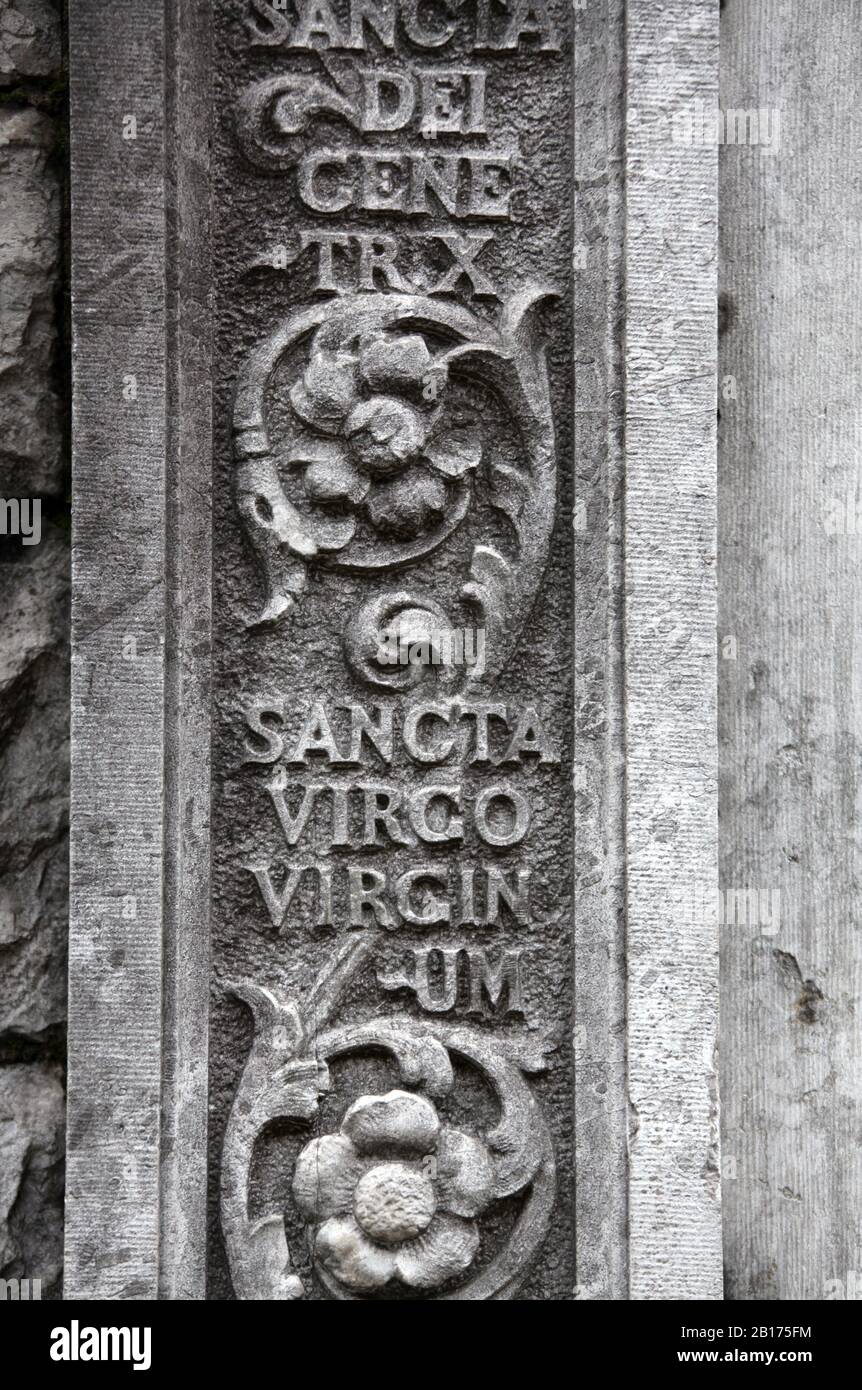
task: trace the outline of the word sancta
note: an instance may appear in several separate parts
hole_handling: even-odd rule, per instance
[[[415,994],[418,1005],[426,1012],[443,1013],[457,1008],[459,1012],[482,1015],[485,1011],[485,1000],[494,1010],[505,1014],[522,1012],[521,959],[522,949],[501,950],[495,962],[484,948],[460,947],[413,948],[409,953],[412,966],[411,970],[385,974],[377,970],[378,984],[387,991],[406,989]]]
[[[253,45],[289,49],[313,49],[323,47],[363,51],[376,45],[393,51],[399,33],[417,48],[428,51],[439,50],[458,38],[474,51],[508,51],[524,46],[545,51],[559,51],[556,32],[548,15],[545,0],[514,0],[504,5],[501,0],[475,0],[473,17],[432,14],[422,0],[346,0],[346,23],[339,20],[332,0],[250,0],[246,23]]]
[[[296,863],[288,865],[257,862],[243,866],[254,877],[273,926],[281,933],[289,924],[291,908],[301,900],[313,909],[314,927],[335,928],[339,902],[345,904],[340,915],[352,929],[373,924],[391,930],[404,925],[423,928],[450,926],[457,928],[499,927],[504,911],[515,925],[525,925],[529,920],[531,870],[527,868],[505,869],[495,866],[449,866],[428,863],[392,873],[362,865],[333,866],[324,862]],[[310,913],[297,911],[297,918],[307,922]]]
[[[325,148],[304,154],[297,164],[297,188],[302,202],[315,213],[333,214],[349,210],[413,216],[426,215],[440,208],[455,218],[506,219],[510,213],[513,155],[507,151],[475,153],[384,150],[339,149]]]
[[[313,701],[296,733],[290,735],[284,726],[289,706],[281,698],[256,699],[245,709],[245,720],[252,738],[247,742],[246,761],[267,764],[281,760],[287,766],[308,766],[316,760],[326,767],[361,767],[370,756],[373,765],[391,766],[399,745],[412,762],[430,767],[455,762],[469,766],[520,765],[529,760],[548,765],[560,761],[535,706],[528,705],[519,710],[504,703],[454,699],[443,702],[418,702],[397,715],[390,705],[372,705],[370,710],[354,702],[334,704],[328,711],[323,702]]]

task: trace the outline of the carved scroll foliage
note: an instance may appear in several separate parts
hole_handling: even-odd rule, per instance
[[[364,1298],[397,1282],[425,1295],[448,1300],[512,1298],[546,1232],[554,1197],[554,1161],[549,1132],[524,1076],[544,1069],[545,1051],[532,1040],[496,1039],[469,1028],[392,1017],[326,1028],[341,990],[368,953],[366,944],[351,940],[317,982],[303,1011],[256,985],[238,984],[231,989],[253,1009],[255,1037],[232,1107],[224,1144],[221,1198],[222,1224],[234,1287],[240,1299],[294,1300],[306,1293],[292,1267],[281,1213],[252,1218],[248,1210],[249,1176],[255,1143],[271,1120],[284,1117],[308,1121],[317,1114],[319,1097],[330,1088],[328,1060],[373,1049],[388,1051],[398,1065],[404,1089],[357,1099],[345,1112],[338,1132],[310,1141],[297,1159],[293,1185],[294,1198],[306,1222],[315,1269],[327,1289],[338,1299]],[[481,1072],[499,1101],[500,1120],[483,1136],[470,1135],[441,1123],[435,1104],[454,1090],[453,1055]],[[523,1204],[508,1239],[481,1270],[470,1272],[479,1244],[479,1222],[491,1202],[519,1195]]]
[[[239,376],[234,413],[237,507],[265,578],[266,602],[253,627],[283,622],[301,597],[309,564],[375,577],[412,564],[445,544],[472,506],[478,470],[488,481],[492,506],[507,518],[515,541],[511,550],[477,542],[461,593],[464,603],[477,609],[488,640],[488,661],[463,675],[468,682],[491,684],[507,663],[534,600],[547,559],[555,502],[554,439],[544,358],[535,341],[535,311],[551,292],[531,287],[512,299],[496,328],[457,303],[412,295],[355,294],[294,314],[249,355]],[[445,402],[450,380],[477,381],[491,390],[519,430],[524,463],[517,467],[487,456],[480,437],[452,426]],[[268,422],[268,399],[279,363],[302,343],[309,344],[306,368],[289,389],[292,428],[288,459],[276,454]],[[347,659],[370,683],[398,688],[399,680],[371,668],[376,634],[369,631],[365,655],[354,646]],[[427,596],[407,592],[402,607],[408,613],[433,607]],[[285,470],[304,482],[289,495],[283,479]],[[400,611],[387,604],[388,622],[400,620]]]
[[[243,94],[238,107],[237,131],[242,149],[250,161],[268,169],[286,168],[296,156],[290,138],[305,130],[317,115],[339,116],[355,129],[361,129],[361,97],[348,69],[342,76],[342,81],[355,87],[351,92],[340,90],[326,79],[302,74],[282,74],[253,83]]]

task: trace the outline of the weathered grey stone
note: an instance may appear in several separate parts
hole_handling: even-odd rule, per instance
[[[0,1278],[41,1279],[41,1297],[56,1295],[62,1267],[62,1232],[65,1100],[61,1069],[55,1064],[23,1063],[0,1067]]]
[[[57,341],[55,302],[58,290],[61,203],[59,181],[51,159],[57,132],[53,117],[26,106],[0,106],[0,222],[4,228],[0,249],[0,495],[25,497],[59,493],[64,479],[62,405],[55,380]]]
[[[0,0],[0,86],[8,86],[23,79],[52,77],[59,74],[62,63],[60,6],[57,0]]]
[[[5,618],[0,629],[0,805],[0,1033],[42,1040],[62,1030],[65,1022],[66,931],[68,915],[68,733],[69,718],[68,633],[68,542],[64,532],[48,524],[41,544],[30,551],[31,558],[0,565],[0,600]]]

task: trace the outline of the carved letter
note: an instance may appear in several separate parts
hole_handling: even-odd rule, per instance
[[[246,722],[252,733],[264,740],[267,746],[264,751],[257,751],[251,743],[245,743],[248,750],[248,761],[268,764],[277,760],[283,752],[284,741],[282,736],[263,722],[263,717],[267,715],[283,719],[285,705],[280,701],[259,700],[252,703],[246,711]]]
[[[293,35],[291,47],[308,48],[313,46],[310,41],[313,36],[321,36],[326,38],[331,47],[345,47],[344,38],[328,0],[298,0],[298,23]]]
[[[453,258],[454,263],[443,278],[429,291],[433,294],[451,293],[462,274],[469,279],[475,295],[480,296],[500,298],[489,278],[475,265],[475,260],[480,251],[492,240],[492,233],[476,233],[463,235],[434,233],[434,239],[446,246]]]
[[[273,924],[277,929],[281,928],[299,882],[303,868],[291,868],[285,880],[284,886],[280,893],[275,890],[269,870],[269,865],[258,865],[250,864],[245,867],[254,875]]]
[[[319,789],[311,785],[303,789],[303,798],[297,814],[294,818],[288,809],[285,794],[287,782],[282,768],[266,785],[276,811],[287,844],[294,847],[307,825]]]
[[[387,0],[350,0],[350,37],[347,48],[362,50],[366,49],[365,32],[365,25],[373,32],[384,48],[392,49],[394,45],[396,7]]]
[[[390,929],[397,924],[386,904],[379,899],[386,886],[385,875],[375,870],[351,866],[348,870],[349,892],[349,910],[351,926],[360,927],[365,925],[365,908],[371,909],[376,924]]]
[[[515,789],[499,784],[483,790],[477,798],[475,806],[475,820],[477,832],[486,843],[498,847],[508,847],[523,840],[528,832],[530,824],[530,808],[526,797]],[[499,801],[509,802],[512,812],[512,823],[508,830],[502,829],[491,823],[489,812],[492,802]]]
[[[405,718],[402,735],[405,747],[410,757],[417,762],[425,764],[439,764],[445,762],[451,753],[455,741],[454,735],[444,736],[432,747],[419,743],[419,737],[422,723],[426,720],[436,719],[451,727],[451,709],[442,705],[427,704],[412,707],[408,712]]]
[[[355,237],[360,246],[359,279],[360,289],[373,290],[377,288],[374,281],[374,273],[378,270],[390,287],[402,292],[409,292],[410,287],[403,279],[393,264],[397,249],[395,238],[387,234],[359,234]]]
[[[343,765],[345,761],[340,755],[326,712],[321,702],[315,702],[309,711],[295,747],[288,761],[292,763],[307,763],[309,753],[323,753],[330,763]]]
[[[299,166],[298,184],[300,196],[307,206],[318,212],[328,213],[341,211],[350,206],[352,195],[350,191],[339,190],[337,186],[332,192],[326,195],[319,191],[315,181],[320,170],[341,168],[346,170],[347,154],[331,151],[321,151],[303,156]]]
[[[364,91],[363,130],[369,132],[393,131],[404,127],[412,116],[415,104],[415,93],[412,78],[397,69],[385,69],[380,71],[366,70],[363,75]],[[393,108],[384,110],[381,105],[381,93],[385,88],[396,89],[396,102]]]
[[[483,1013],[482,993],[486,995],[492,1008],[498,1008],[504,988],[508,989],[507,1012],[522,1012],[520,968],[521,950],[502,951],[499,962],[496,966],[492,966],[484,949],[472,949],[467,952],[470,965],[470,998],[469,1013]]]
[[[427,865],[419,868],[408,870],[398,878],[396,886],[396,904],[401,917],[409,923],[420,926],[427,926],[449,922],[451,915],[450,905],[431,896],[423,912],[418,912],[410,906],[410,893],[415,884],[431,882],[445,890],[448,884],[444,873]]]
[[[443,843],[463,839],[463,820],[459,815],[445,821],[442,826],[435,828],[428,824],[429,809],[434,801],[449,802],[456,811],[460,811],[460,789],[456,786],[431,785],[411,794],[409,801],[409,818],[415,832],[425,843]]]
[[[520,761],[525,754],[538,754],[540,763],[555,763],[559,761],[547,736],[535,706],[526,706],[520,716],[510,743],[502,757],[501,762]]]
[[[418,8],[419,0],[402,0],[402,20],[406,34],[413,43],[422,48],[431,49],[445,46],[455,32],[456,24],[448,19],[440,31],[435,32],[426,27],[418,18]]]

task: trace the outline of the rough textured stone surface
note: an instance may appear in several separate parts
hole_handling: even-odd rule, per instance
[[[65,1020],[65,978],[68,883],[68,545],[65,533],[47,523],[42,543],[16,562],[0,565],[0,596],[4,619],[0,633],[0,799],[0,1035],[52,1042],[62,1032]]]
[[[490,45],[490,135],[516,150],[511,214],[496,205],[482,277],[453,275],[451,238],[410,217],[489,219],[482,179],[423,206],[423,138],[449,128],[393,133],[397,177],[419,180],[411,192],[350,180],[334,195],[296,171],[296,151],[327,137],[344,94],[325,90],[331,109],[298,143],[282,137],[309,65],[288,61],[287,17],[216,8],[214,476],[200,479],[215,503],[214,827],[209,1297],[284,1298],[420,1288],[443,1298],[568,1298],[573,1291],[572,958],[569,733],[571,708],[571,162],[568,49]],[[714,160],[668,150],[667,131],[633,134],[627,230],[632,313],[625,575],[615,552],[620,516],[619,400],[604,401],[615,371],[618,260],[593,307],[594,390],[578,383],[597,464],[578,458],[603,528],[581,576],[599,581],[599,603],[580,612],[599,657],[580,668],[581,725],[597,787],[583,880],[604,933],[585,961],[585,1023],[600,1025],[586,1053],[578,1128],[594,1094],[600,1118],[577,1159],[582,1171],[605,1147],[609,1163],[581,1200],[607,1212],[588,1229],[584,1268],[593,1296],[716,1297],[720,1291],[713,1053],[717,978],[714,930],[678,920],[666,895],[685,873],[714,880]],[[160,881],[184,866],[160,854],[187,827],[176,823],[177,749],[163,731],[178,726],[177,625],[165,631],[167,719],[163,721],[160,640],[184,564],[174,545],[199,514],[175,505],[172,450],[161,451],[162,387],[176,406],[173,286],[141,279],[162,264],[159,51],[148,5],[126,18],[125,66],[134,61],[152,139],[121,160],[96,117],[123,66],[104,44],[115,10],[86,12],[74,37],[77,217],[76,787],[80,794],[74,881],[69,1287],[119,1297],[184,1286],[187,1270],[159,1282],[166,1241],[159,1107],[186,1106],[197,1058],[169,1018],[187,992]],[[374,654],[382,623],[376,589],[399,565],[404,581],[388,595],[406,629],[445,625],[476,598],[491,630],[487,678],[507,733],[528,699],[560,738],[559,759],[510,756],[498,741],[472,757],[468,738],[427,757],[402,732],[421,692],[389,678]],[[425,1135],[386,1136],[374,1180],[341,1181],[300,1219],[289,1195],[303,1140],[333,1136],[353,1100],[393,1088],[426,1088],[468,1169],[457,1185]],[[630,111],[693,98],[710,85],[716,64],[714,5],[647,2],[630,8]],[[537,878],[524,912],[488,906],[486,921],[451,893],[448,865],[478,869],[530,835],[522,862]],[[445,410],[482,436],[441,460],[415,371],[378,371],[384,342],[416,360],[416,334],[450,377]],[[619,839],[603,858],[604,812],[621,835],[621,580],[627,579],[630,1013],[625,1033]],[[121,438],[140,466],[106,519],[100,490],[116,483],[117,404],[104,385],[118,356],[148,375],[136,409],[125,414]],[[339,739],[371,702],[376,716],[395,715],[396,746],[341,755],[309,720],[334,718]],[[535,815],[509,841],[474,816],[493,776],[512,778]],[[437,764],[474,819],[458,827],[423,825],[420,799]],[[399,892],[428,854],[454,911],[421,916]],[[399,402],[397,429],[353,429],[380,380]],[[599,241],[618,207],[615,180],[585,215],[586,237]],[[323,794],[299,854],[290,824],[303,788]],[[356,794],[386,797],[385,828],[357,829]],[[605,181],[621,151],[612,114],[609,141],[585,176]],[[357,899],[364,864],[380,878],[382,909]],[[125,276],[128,214],[148,258]],[[146,650],[136,670],[116,656],[130,627]],[[366,211],[392,254],[372,269]],[[109,180],[120,212],[94,222],[93,207]],[[414,1250],[386,1253],[407,1208]],[[331,298],[330,228],[335,228],[342,299]],[[559,301],[524,324],[546,280]],[[168,382],[160,378],[162,309],[168,309]],[[464,692],[464,673],[441,673],[441,695]],[[485,46],[460,33],[452,51],[462,60]],[[626,1135],[622,1064],[627,1051],[631,1127]],[[631,1283],[626,1266],[626,1196],[631,1196]],[[342,828],[334,810],[341,792],[354,798]],[[161,1029],[164,983],[173,993],[166,1035]],[[350,786],[360,768],[386,787]],[[131,892],[137,911],[127,920],[116,901]],[[499,949],[511,974],[489,978]],[[553,3],[554,20],[568,28],[570,7]],[[187,1125],[167,1169],[195,1137]],[[483,374],[502,342],[504,368]],[[416,839],[397,825],[408,804]],[[354,130],[368,117],[347,103]],[[633,1158],[625,1192],[624,1138]],[[186,1195],[174,1181],[167,1211]]]
[[[0,1066],[0,1278],[41,1279],[43,1299],[57,1293],[62,1263],[62,1225],[65,1101],[61,1069],[55,1065],[37,1063]]]
[[[65,480],[64,418],[68,410],[58,349],[57,307],[61,288],[62,121],[39,107],[55,107],[62,65],[59,5],[41,0],[0,0],[0,87],[7,89],[0,117],[0,497],[42,498],[42,543],[25,549],[16,536],[0,536],[0,1276],[42,1280],[42,1297],[59,1296],[63,1232],[64,1106],[62,1056],[64,1052],[68,899],[68,548],[61,499]]]
[[[59,73],[61,65],[61,32],[60,5],[53,0],[0,0],[0,86],[9,86],[26,79],[52,77]]]
[[[17,105],[0,106],[0,224],[4,230],[0,250],[0,495],[32,496],[59,493],[63,479],[63,407],[55,380],[57,341],[55,299],[58,289],[61,202],[59,180],[52,161],[57,132],[55,121],[47,113]]]

